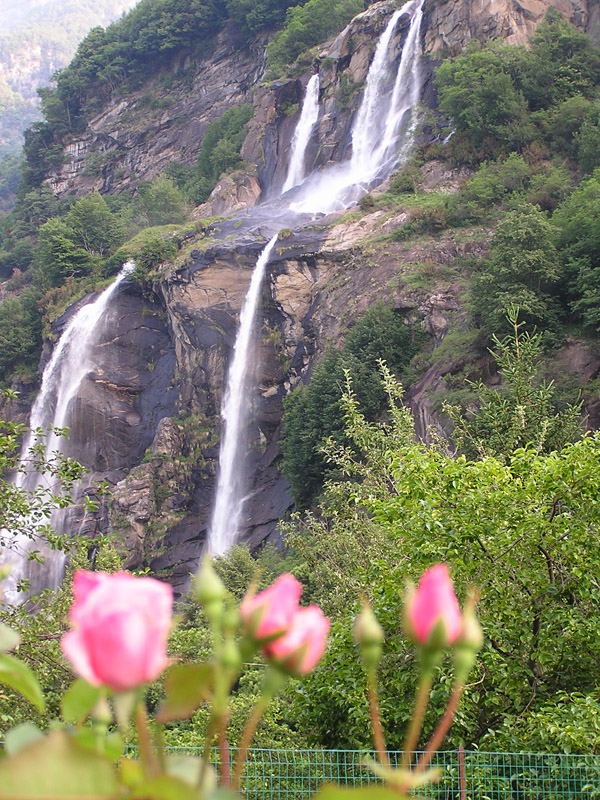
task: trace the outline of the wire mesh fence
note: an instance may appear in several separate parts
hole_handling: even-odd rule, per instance
[[[434,800],[576,800],[600,800],[600,756],[567,754],[501,753],[474,751],[442,751],[435,755],[432,764],[440,769],[441,776],[438,782],[420,787],[417,794]],[[327,782],[349,787],[366,786],[380,784],[382,780],[372,773],[365,762],[373,754],[348,750],[255,749],[249,751],[242,782],[242,791],[249,800],[305,800],[311,797]],[[173,753],[199,755],[198,748],[168,748]],[[399,765],[401,753],[390,752],[391,765]],[[215,751],[211,757],[215,766],[218,758]],[[237,754],[232,748],[231,759]]]

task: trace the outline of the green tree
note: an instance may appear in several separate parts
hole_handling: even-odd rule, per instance
[[[600,330],[600,169],[596,169],[592,176],[582,182],[553,215],[552,222],[555,227],[555,239],[565,277],[564,288],[572,309],[585,325],[595,330]]]
[[[30,288],[18,297],[8,296],[0,305],[0,374],[5,376],[19,367],[31,368],[37,359],[41,342],[41,321],[37,306],[37,297],[35,292]]]
[[[554,384],[536,381],[538,365],[542,355],[542,336],[538,333],[519,333],[523,324],[518,323],[518,309],[509,309],[508,320],[514,331],[502,340],[493,336],[495,356],[503,383],[502,389],[489,388],[482,382],[467,382],[477,393],[477,409],[466,412],[458,406],[444,404],[444,410],[454,422],[453,438],[459,451],[472,459],[491,456],[505,462],[517,448],[532,447],[536,452],[547,453],[558,450],[581,435],[581,403],[569,405],[558,412],[554,406]]]
[[[77,200],[66,216],[65,223],[70,229],[70,236],[77,245],[85,250],[91,255],[106,256],[123,242],[124,232],[117,217],[111,213],[109,206],[101,195],[96,191]]]
[[[179,224],[186,220],[187,216],[183,194],[169,177],[159,176],[147,184],[140,187],[139,192],[142,207],[149,226],[157,226],[170,223]]]
[[[76,243],[74,230],[63,220],[56,218],[52,218],[42,225],[39,231],[38,247],[36,254],[43,274],[54,286],[62,284],[67,277],[87,275],[93,268],[96,261],[89,251]]]
[[[554,242],[554,228],[541,211],[530,204],[526,203],[507,213],[497,227],[491,242],[490,255],[472,281],[471,290],[471,304],[476,318],[488,334],[502,330],[506,323],[506,315],[510,306],[518,306],[526,322],[530,325],[537,325],[544,329],[556,327],[560,308],[554,296],[557,291],[560,274],[560,262]]]

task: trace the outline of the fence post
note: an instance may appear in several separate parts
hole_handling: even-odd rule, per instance
[[[461,743],[458,750],[459,758],[459,776],[460,796],[460,800],[466,800],[466,785],[465,772],[464,749]]]

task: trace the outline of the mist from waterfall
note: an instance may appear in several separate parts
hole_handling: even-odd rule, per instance
[[[319,74],[315,73],[310,79],[307,85],[300,118],[296,127],[291,144],[291,152],[287,176],[281,191],[285,193],[301,183],[305,177],[305,160],[306,150],[319,115],[319,95],[320,83]]]
[[[116,279],[91,302],[85,305],[76,312],[63,331],[44,370],[40,388],[30,414],[29,431],[24,440],[21,452],[22,469],[18,472],[15,481],[16,487],[31,493],[42,486],[54,492],[54,486],[48,477],[41,474],[33,468],[29,462],[31,448],[40,442],[44,442],[44,458],[49,461],[56,451],[62,452],[61,445],[64,439],[53,430],[67,427],[69,422],[69,408],[83,380],[93,366],[91,358],[92,349],[98,338],[99,325],[115,292],[135,266],[130,260],[123,267]],[[44,540],[33,540],[22,534],[14,534],[7,559],[12,562],[11,576],[5,583],[3,593],[8,603],[20,602],[21,594],[16,592],[17,581],[28,577],[28,564],[34,564],[37,575],[43,570],[42,582],[51,587],[59,584],[63,574],[65,557],[63,553],[44,546]],[[33,549],[40,551],[44,556],[44,566],[29,561],[28,556]],[[51,522],[57,532],[61,532],[61,510],[54,513]],[[47,432],[44,439],[38,438],[37,429]]]
[[[222,403],[221,413],[224,424],[224,433],[219,454],[219,473],[213,517],[207,546],[212,555],[219,555],[227,552],[236,541],[244,508],[245,480],[244,464],[246,439],[246,428],[249,412],[249,399],[248,382],[252,337],[263,280],[269,258],[278,237],[277,233],[262,251],[254,268],[250,284],[240,315],[240,321]]]
[[[300,186],[288,208],[293,211],[308,213],[329,212],[355,204],[369,189],[372,183],[385,177],[412,143],[421,88],[420,56],[421,52],[420,40],[423,0],[411,0],[393,14],[378,42],[367,77],[365,91],[352,128],[352,156],[348,161],[328,167],[320,172],[314,171],[304,180],[306,150],[319,114],[319,77],[314,74],[308,83],[301,113],[293,138],[288,173],[281,193]],[[252,333],[266,266],[277,237],[276,235],[263,250],[254,269],[242,311],[221,411],[224,427],[219,460],[219,472],[213,516],[208,536],[208,551],[214,555],[226,553],[237,540],[242,519],[246,491],[244,465],[246,455],[249,396],[248,376]],[[392,73],[394,56],[391,44],[398,21],[407,14],[412,17],[395,79]]]

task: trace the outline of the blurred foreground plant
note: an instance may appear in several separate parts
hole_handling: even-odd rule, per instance
[[[152,578],[78,570],[74,575],[70,621],[73,629],[62,638],[62,650],[79,676],[62,698],[62,720],[55,721],[47,735],[28,722],[7,733],[4,758],[0,759],[0,800],[67,798],[145,798],[149,800],[227,800],[238,795],[249,745],[266,708],[289,676],[302,676],[314,668],[325,649],[329,622],[317,606],[300,607],[301,584],[289,573],[280,576],[269,588],[255,595],[251,589],[238,607],[206,558],[194,582],[194,597],[204,610],[212,631],[213,659],[207,662],[169,664],[166,652],[167,636],[172,623],[172,588]],[[395,798],[440,776],[428,764],[450,725],[468,673],[482,642],[471,599],[461,614],[446,567],[439,564],[426,572],[416,590],[408,589],[405,628],[421,652],[421,676],[412,724],[408,731],[403,764],[397,771],[389,766],[378,710],[377,671],[383,635],[371,610],[365,606],[354,627],[368,679],[371,714],[378,761],[364,760],[386,785],[369,789],[369,797]],[[232,690],[246,664],[261,650],[266,661],[262,692],[248,720],[235,759],[231,765],[227,734]],[[454,649],[455,687],[448,708],[418,764],[411,770],[410,755],[418,740],[435,666],[450,645]],[[190,717],[203,702],[210,706],[210,720],[201,757],[168,755],[163,744],[162,724]],[[44,699],[32,671],[7,652],[19,646],[18,636],[3,626],[0,631],[0,679],[41,709]],[[144,700],[144,686],[165,671],[165,698],[151,721]],[[139,746],[139,760],[124,756],[123,734],[133,725]],[[319,792],[320,800],[331,800],[354,791],[328,785]],[[219,771],[208,763],[214,742],[219,747]]]

